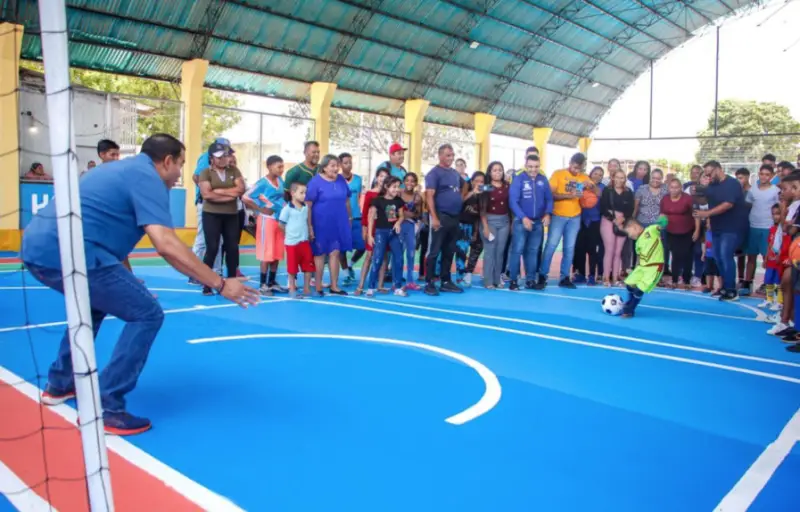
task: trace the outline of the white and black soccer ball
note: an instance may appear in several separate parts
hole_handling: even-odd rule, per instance
[[[615,294],[611,294],[604,297],[601,304],[602,310],[607,314],[613,316],[617,316],[621,314],[624,306],[624,301],[619,295]]]

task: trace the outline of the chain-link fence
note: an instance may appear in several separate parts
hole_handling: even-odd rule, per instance
[[[717,160],[730,175],[740,168],[748,168],[754,179],[763,157],[768,154],[774,155],[778,162],[785,161],[800,163],[800,133],[795,134],[765,135],[752,135],[659,139],[594,139],[589,152],[590,165],[599,165],[606,168],[609,160],[613,158],[620,160],[623,169],[632,169],[636,161],[643,160],[650,162],[651,166],[661,168],[666,173],[673,173],[682,178],[686,179],[692,165],[705,163],[710,160]]]
[[[276,114],[271,114],[234,108],[206,105],[204,109],[203,142],[205,149],[216,137],[224,137],[229,139],[235,152],[237,165],[241,171],[247,183],[251,184],[264,175],[266,167],[265,162],[270,155],[279,155],[285,160],[287,170],[293,163],[303,162],[303,142],[313,137],[314,129],[314,120]]]
[[[423,143],[422,156],[423,174],[427,172],[431,167],[438,165],[438,148],[444,144],[452,145],[455,153],[455,157],[464,159],[467,165],[467,173],[470,174],[479,168],[478,155],[480,145],[475,143],[473,130],[428,123],[423,124]]]
[[[352,124],[343,122],[331,123],[330,149],[332,153],[339,154],[346,152],[353,156],[353,172],[361,176],[365,183],[371,183],[378,166],[389,159],[388,151],[391,144],[399,143],[407,149],[411,140],[409,134],[403,131],[403,122],[399,119],[387,118],[383,116],[374,116],[386,118],[381,125],[387,128],[382,128],[371,126],[369,121],[362,124]]]
[[[154,133],[167,133],[181,139],[183,135],[183,105],[180,101],[104,93],[81,87],[74,87],[71,92],[76,115],[73,121],[75,126],[76,149],[79,167],[85,170],[91,162],[98,163],[97,144],[101,139],[111,139],[120,145],[122,157],[134,155],[145,138]],[[42,77],[30,74],[22,75],[23,83],[19,93],[20,120],[19,127],[20,146],[24,149],[20,157],[20,176],[24,176],[34,164],[42,164],[47,174],[51,173],[50,147],[47,105]]]

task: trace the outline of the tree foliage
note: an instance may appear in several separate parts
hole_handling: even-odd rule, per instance
[[[405,145],[409,143],[402,118],[335,108],[331,108],[330,117],[330,139],[333,146],[341,147],[350,151],[359,151],[386,154],[389,147],[394,141]],[[473,136],[471,130],[425,123],[423,133],[423,161],[435,161],[437,157],[438,147],[446,142],[454,145],[457,155],[469,160],[474,152]],[[295,102],[289,108],[290,116],[310,118],[310,104],[303,102]],[[299,119],[293,119],[292,126],[298,126],[303,122]],[[314,137],[310,130],[306,137],[310,140]]]
[[[137,100],[137,143],[141,144],[145,138],[154,133],[167,133],[178,137],[181,132],[181,114],[180,103],[180,90],[178,85],[172,83],[144,78],[125,76],[80,69],[70,69],[71,83],[103,92],[151,98],[155,100]],[[204,109],[202,138],[204,147],[209,145],[217,137],[227,130],[238,124],[241,118],[237,112],[223,109]],[[238,107],[241,102],[234,94],[206,89],[203,94],[203,104],[223,107]],[[23,61],[20,66],[41,73],[45,72],[42,64],[37,62]]]
[[[741,163],[759,161],[764,154],[771,153],[777,156],[778,160],[793,160],[797,153],[800,142],[800,122],[793,118],[788,107],[772,102],[765,102],[734,100],[728,99],[718,103],[718,135],[725,137],[706,139],[700,139],[700,148],[696,155],[697,161],[701,163],[713,159],[723,162]],[[697,136],[708,137],[714,135],[714,112],[712,111],[708,120],[708,126],[699,132]]]

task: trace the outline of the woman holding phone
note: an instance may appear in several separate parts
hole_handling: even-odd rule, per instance
[[[486,182],[479,200],[480,212],[481,234],[484,250],[483,274],[484,288],[503,288],[503,281],[501,277],[503,269],[503,256],[510,229],[509,187],[506,181],[504,166],[500,162],[496,161],[489,164],[486,174]]]

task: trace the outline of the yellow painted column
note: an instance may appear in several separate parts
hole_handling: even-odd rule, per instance
[[[546,168],[547,160],[546,161],[547,153],[547,145],[553,130],[552,128],[542,127],[535,127],[533,130],[533,136],[534,144],[539,151],[540,163],[540,167],[543,172],[547,173],[547,166]]]
[[[24,26],[3,22],[0,26],[0,250],[11,251],[19,250],[20,238],[20,176],[19,127],[20,111],[16,91],[19,86],[19,64]]]
[[[476,113],[474,116],[474,129],[476,156],[476,160],[478,165],[478,169],[482,171],[488,168],[490,160],[490,144],[491,132],[497,116],[484,113]]]
[[[422,176],[422,145],[424,117],[431,102],[421,99],[406,100],[404,107],[405,115],[404,119],[405,131],[409,133],[409,144],[406,162],[409,171]]]
[[[588,137],[581,137],[578,141],[578,145],[579,151],[588,157],[588,152],[593,140],[592,138]]]
[[[202,142],[203,114],[203,97],[204,83],[209,64],[208,60],[195,59],[183,63],[181,75],[181,97],[184,107],[184,138],[183,142],[186,147],[186,162],[183,169],[183,181],[186,192],[185,215],[185,228],[197,228],[197,216],[195,202],[195,186],[192,179],[198,159],[203,151]]]
[[[320,146],[320,152],[323,156],[329,153],[330,147],[330,109],[334,94],[337,87],[336,83],[316,82],[311,85],[311,116],[315,123],[315,138]]]

